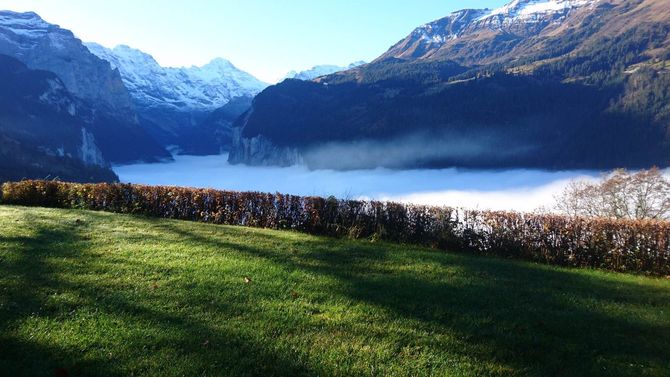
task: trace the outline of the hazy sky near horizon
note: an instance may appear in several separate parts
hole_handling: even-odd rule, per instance
[[[47,21],[73,31],[75,35],[84,41],[93,41],[108,47],[124,44],[140,49],[152,55],[163,66],[203,65],[217,57],[222,57],[266,82],[275,82],[291,70],[303,70],[319,64],[345,65],[358,60],[371,61],[408,34],[417,26],[445,16],[455,10],[466,8],[497,8],[508,1],[501,0],[276,0],[5,0],[0,0],[0,9],[18,11],[34,11]]]

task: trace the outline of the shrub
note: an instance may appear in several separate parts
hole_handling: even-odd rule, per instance
[[[121,184],[80,184],[49,181],[24,181],[3,184],[1,202],[7,204],[100,210],[165,218],[279,229],[289,229],[319,235],[366,238],[425,245],[437,248],[575,267],[586,267],[661,275],[670,275],[670,223],[650,220],[625,220],[469,210],[413,205],[387,202],[328,199],[277,194]]]
[[[573,181],[557,199],[558,203],[557,209],[568,215],[636,219],[649,219],[670,220],[670,179],[666,178],[658,168],[653,168],[649,170],[641,170],[637,172],[629,172],[622,169],[616,170],[598,182],[578,181]]]

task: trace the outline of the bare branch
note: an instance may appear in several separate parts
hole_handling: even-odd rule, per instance
[[[634,219],[670,219],[670,180],[664,177],[660,169],[654,168],[632,173],[622,169],[616,170],[607,175],[603,176],[599,182],[574,181],[569,184],[562,194],[557,197],[557,210],[571,216],[579,216]]]

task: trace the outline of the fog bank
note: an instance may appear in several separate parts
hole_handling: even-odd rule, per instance
[[[302,195],[335,196],[339,198],[359,198],[389,200],[422,204],[455,206],[484,209],[532,211],[540,207],[552,207],[554,195],[560,192],[571,179],[597,176],[595,172],[575,171],[552,172],[537,170],[464,170],[460,169],[418,170],[398,170],[380,169],[347,171],[317,170],[312,171],[302,166],[284,168],[272,167],[251,167],[227,164],[227,155],[215,156],[176,156],[175,162],[118,166],[113,169],[123,182],[156,185],[170,185],[245,191],[276,192]]]
[[[442,161],[468,161],[472,163],[486,164],[496,160],[499,165],[508,160],[533,153],[537,149],[530,143],[521,143],[521,137],[515,137],[512,146],[508,141],[510,136],[491,131],[476,131],[469,130],[468,134],[464,134],[455,132],[421,133],[410,134],[384,141],[376,140],[360,140],[349,142],[334,142],[328,143],[302,151],[305,164],[312,168],[320,168],[342,170],[365,169],[372,169],[380,166],[390,168],[405,168],[413,166],[427,166],[431,163]]]

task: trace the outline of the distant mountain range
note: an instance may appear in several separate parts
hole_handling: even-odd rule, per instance
[[[111,69],[108,63],[94,55],[69,31],[45,22],[36,13],[17,13],[3,10],[0,14],[0,53],[18,60],[31,69],[53,72],[61,80],[66,90],[84,107],[90,109],[86,114],[79,114],[88,125],[87,131],[92,135],[107,161],[114,163],[122,163],[141,160],[148,161],[170,158],[169,154],[140,128],[137,115],[128,92],[122,81],[118,71]]]
[[[409,167],[434,167],[455,166],[483,168],[515,167],[604,169],[622,167],[669,166],[670,158],[670,2],[666,0],[515,0],[496,10],[463,10],[419,27],[370,64],[307,81],[287,80],[262,92],[255,98],[251,109],[236,121],[234,145],[229,157],[231,162],[258,165],[287,165],[303,162],[314,168]]]
[[[239,97],[253,96],[269,86],[251,75],[238,69],[225,59],[218,58],[201,67],[177,68],[161,67],[152,56],[139,50],[123,45],[118,46],[112,49],[106,48],[96,43],[85,43],[86,47],[94,54],[111,63],[112,68],[117,68],[135,103],[144,107],[171,107],[178,110],[187,111],[191,110],[212,111],[224,105],[234,98]]]
[[[284,79],[312,80],[318,77],[323,76],[350,69],[358,67],[367,63],[363,61],[357,61],[346,66],[328,65],[319,65],[315,66],[308,70],[300,71],[301,72],[292,71],[287,74]]]
[[[204,133],[200,123],[204,121],[211,112],[225,105],[233,99],[253,97],[269,85],[238,69],[225,59],[219,58],[202,67],[178,68],[161,67],[150,54],[123,45],[110,49],[95,43],[85,44],[91,52],[110,63],[112,67],[118,69],[125,85],[129,91],[143,127],[164,146],[176,145],[182,152],[193,154],[215,154],[230,144],[222,145],[210,134]]]
[[[0,180],[53,177],[82,181],[115,181],[112,164],[172,159],[168,148],[191,154],[212,154],[230,150],[229,162],[256,165],[289,165],[302,162],[313,168],[352,169],[384,166],[393,168],[454,166],[478,168],[522,167],[552,169],[670,166],[670,2],[666,0],[515,0],[497,10],[463,10],[419,27],[370,64],[356,63],[348,67],[316,66],[270,87],[221,58],[201,67],[163,68],[149,54],[123,45],[109,49],[93,43],[84,44],[69,31],[41,19],[36,13],[0,12]]]
[[[104,181],[117,179],[108,166],[139,161],[150,162],[171,159],[168,146],[190,154],[216,154],[231,147],[231,122],[250,107],[251,98],[267,86],[223,59],[216,59],[203,67],[177,68],[162,68],[150,55],[126,46],[108,49],[93,43],[84,44],[68,30],[46,22],[36,14],[0,11],[0,62],[3,66],[3,96],[0,105],[0,156],[6,157],[0,165],[0,180],[28,178],[58,177],[69,180]],[[227,115],[221,119],[211,119],[211,113]],[[25,87],[26,80],[34,84]]]

